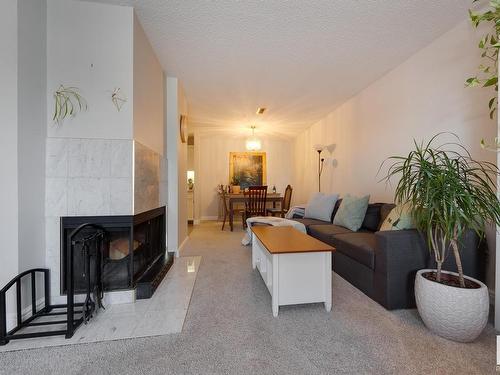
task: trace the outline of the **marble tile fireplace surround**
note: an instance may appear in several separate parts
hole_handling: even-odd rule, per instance
[[[62,138],[47,138],[46,150],[46,206],[45,210],[46,252],[46,265],[51,271],[51,294],[53,303],[62,303],[66,298],[61,292],[61,217],[104,216],[136,215],[166,205],[166,161],[161,155],[138,142],[133,140]],[[104,302],[109,304],[135,301],[135,293],[131,290],[106,293]]]

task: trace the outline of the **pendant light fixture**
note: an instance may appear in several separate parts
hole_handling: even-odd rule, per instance
[[[252,136],[246,140],[246,149],[249,151],[259,151],[261,148],[261,140],[256,137],[255,136],[255,125],[253,125],[251,126],[252,132]]]

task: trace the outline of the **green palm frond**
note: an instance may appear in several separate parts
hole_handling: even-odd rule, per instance
[[[481,24],[485,23],[489,24],[489,30],[481,39],[478,44],[478,48],[482,51],[481,55],[482,61],[478,68],[478,72],[475,76],[468,78],[465,82],[466,87],[489,87],[494,88],[495,93],[488,103],[490,119],[493,119],[497,110],[498,102],[498,63],[500,44],[500,0],[491,0],[489,3],[490,7],[486,9],[482,9],[477,12],[469,9],[469,18],[473,26],[477,28]],[[472,3],[478,2],[477,0],[473,0]]]
[[[62,124],[65,118],[69,116],[75,116],[79,112],[83,110],[87,110],[87,105],[85,100],[80,94],[78,88],[74,87],[67,87],[60,85],[58,89],[54,93],[54,99],[55,105],[53,117],[53,121],[58,124]]]
[[[385,161],[390,163],[384,180],[388,182],[395,177],[399,179],[395,189],[395,202],[399,204],[409,203],[412,208],[412,215],[418,230],[426,235],[430,250],[434,252],[438,263],[443,261],[449,246],[457,243],[467,229],[472,229],[482,236],[485,225],[490,222],[500,225],[500,205],[496,192],[496,180],[499,174],[497,166],[490,162],[474,160],[467,149],[461,144],[457,136],[452,134],[456,141],[435,146],[436,140],[444,133],[440,133],[431,138],[429,142],[414,143],[414,149],[406,156],[392,156]],[[436,241],[436,233],[442,241]],[[456,259],[458,265],[461,259]]]

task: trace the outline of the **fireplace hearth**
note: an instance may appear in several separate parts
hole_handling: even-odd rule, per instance
[[[135,215],[111,216],[95,216],[61,217],[61,293],[66,294],[66,273],[68,250],[70,246],[69,237],[70,233],[81,224],[90,223],[98,226],[104,229],[105,233],[101,251],[102,256],[100,260],[101,280],[104,291],[112,291],[136,289],[138,299],[150,298],[174,261],[173,256],[166,251],[166,225],[165,206]],[[75,274],[75,292],[79,293],[85,291],[84,264],[82,254],[82,249],[75,244],[73,259]],[[92,227],[81,232],[81,236],[91,235]]]

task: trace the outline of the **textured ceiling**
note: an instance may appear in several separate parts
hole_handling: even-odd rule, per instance
[[[449,29],[466,18],[470,0],[385,0],[276,1],[110,0],[95,0],[99,2],[133,6],[167,74],[179,78],[185,90],[189,105],[190,122],[203,127],[237,132],[247,128],[253,123],[257,123],[257,131],[291,136],[315,122]],[[264,115],[257,118],[255,111],[260,105],[269,108]]]

